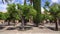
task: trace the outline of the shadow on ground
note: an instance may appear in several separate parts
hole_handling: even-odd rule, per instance
[[[9,28],[6,29],[8,30],[15,30],[17,28],[13,27],[9,27]]]
[[[28,30],[34,29],[32,27],[28,26],[24,26],[24,30],[24,31]],[[19,31],[23,31],[22,29],[23,29],[21,26],[18,26],[17,29]]]
[[[51,30],[56,31],[55,28],[56,27],[46,27]],[[58,28],[58,31],[60,31],[60,28]]]
[[[49,29],[55,31],[55,28],[53,27],[46,27]]]
[[[0,26],[0,30],[4,29],[5,27]]]

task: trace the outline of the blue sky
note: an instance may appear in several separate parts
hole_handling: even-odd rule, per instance
[[[0,11],[6,11],[7,3],[3,4],[1,0],[0,1]],[[23,4],[24,2],[24,0],[14,0],[10,3],[18,3]],[[50,4],[55,3],[60,3],[60,0],[48,0],[48,1],[52,3]],[[43,7],[45,3],[44,3],[46,0],[41,0],[41,7]],[[27,2],[28,4],[30,3],[28,2]]]

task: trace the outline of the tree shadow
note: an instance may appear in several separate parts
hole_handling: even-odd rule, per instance
[[[4,29],[5,27],[0,26],[0,30]]]
[[[55,31],[55,27],[46,27],[49,29]]]
[[[6,29],[8,30],[15,30],[17,28],[13,27],[9,27],[9,28]]]
[[[54,31],[60,31],[60,28],[58,28],[58,30],[55,29],[55,27],[46,27],[49,29]]]
[[[23,29],[22,26],[18,26],[17,29],[19,31],[24,31],[34,29],[30,26],[24,26],[24,30],[21,29]]]

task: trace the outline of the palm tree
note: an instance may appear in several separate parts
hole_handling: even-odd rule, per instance
[[[59,9],[57,4],[55,3],[51,6],[50,7],[50,12],[52,16],[53,14],[55,25],[55,30],[58,30],[58,26],[57,17],[58,19],[57,14],[59,13]]]
[[[46,0],[45,7],[48,7],[49,8],[50,16],[51,14],[53,18],[54,17],[55,26],[55,30],[58,30],[58,26],[57,19],[58,18],[57,15],[59,12],[59,8],[57,3],[53,3],[50,7],[50,3],[47,1]]]
[[[55,26],[56,24],[55,29],[58,30],[58,26],[57,19],[57,14],[59,13],[58,9],[59,11],[58,6],[57,4],[53,4],[50,9],[51,16],[52,14],[55,20],[54,19],[55,22]]]

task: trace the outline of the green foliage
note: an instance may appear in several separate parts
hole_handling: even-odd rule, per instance
[[[46,7],[49,6],[50,2],[46,1],[44,6]]]
[[[3,14],[4,13],[0,12],[0,19],[3,19]]]
[[[47,14],[46,16],[47,18],[46,19],[52,20],[56,20],[56,18],[59,18],[60,8],[59,4],[55,3],[54,2],[51,6],[50,4],[47,0],[44,7],[45,10],[46,12],[47,10],[45,8],[48,7],[49,9],[49,11],[50,15]]]
[[[35,9],[31,8],[30,7],[29,15],[34,16],[35,17],[37,13],[37,11]]]
[[[40,14],[40,22],[44,20],[45,20],[45,15],[44,14]]]
[[[52,15],[46,14],[40,14],[40,21],[43,21],[49,19],[50,20],[54,20],[54,17]]]
[[[8,13],[4,13],[4,19],[6,20],[9,16],[9,14]]]
[[[37,26],[39,22],[40,24],[40,19],[41,9],[40,5],[41,7],[41,0],[33,0],[33,7],[37,12],[36,17],[33,18],[34,24],[35,22]]]
[[[8,14],[6,13],[4,13],[0,12],[0,19],[2,20],[6,20],[8,18]]]
[[[28,16],[32,16],[35,17],[37,12],[36,11],[31,5],[23,5],[17,4],[17,7],[19,11],[20,9],[20,14],[21,16],[25,16],[25,19],[29,19],[30,17]]]
[[[57,16],[60,20],[60,13],[58,13]]]
[[[54,20],[55,19],[54,16],[50,15],[49,15],[48,19],[50,20]]]
[[[14,3],[12,4],[8,4],[7,10],[9,15],[9,19],[13,19],[18,20],[20,19],[19,15],[19,11],[16,9],[16,5]]]
[[[41,13],[41,6],[40,8],[41,4],[41,0],[33,0],[33,6],[35,10],[39,13]]]
[[[53,4],[50,8],[50,13],[54,15],[57,15],[59,13],[59,9],[57,4]]]

